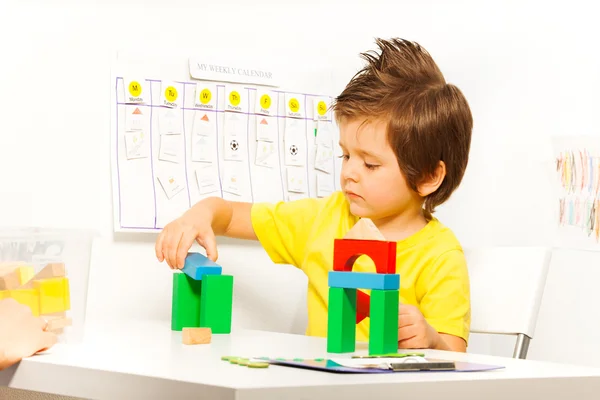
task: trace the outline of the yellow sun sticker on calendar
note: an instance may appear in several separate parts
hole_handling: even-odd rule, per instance
[[[270,108],[271,104],[271,97],[267,94],[265,94],[261,96],[260,100],[260,104],[262,108],[267,110]]]
[[[236,91],[231,91],[229,95],[229,101],[232,106],[237,107],[240,103],[241,99],[240,94]]]
[[[297,113],[300,109],[300,105],[299,101],[295,98],[291,98],[288,103],[289,108],[292,112]]]
[[[176,101],[178,96],[178,93],[175,87],[171,86],[168,86],[165,90],[164,95],[166,100],[172,103]]]
[[[136,97],[140,96],[140,95],[142,91],[142,87],[140,83],[136,81],[131,81],[129,84],[129,85],[128,89],[131,96]]]
[[[207,88],[206,88],[202,90],[199,97],[200,102],[205,105],[209,103],[211,101],[212,95],[211,91]]]
[[[318,102],[317,109],[319,115],[323,116],[326,114],[327,110],[327,106],[325,102],[321,100],[321,101]]]

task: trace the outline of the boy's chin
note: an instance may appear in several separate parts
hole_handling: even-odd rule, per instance
[[[356,204],[357,203],[350,202],[350,213],[355,216],[361,218],[371,218],[372,214],[369,210]]]

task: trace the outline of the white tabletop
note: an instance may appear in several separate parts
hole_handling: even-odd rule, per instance
[[[109,323],[88,326],[84,343],[77,345],[57,345],[47,353],[23,360],[19,365],[0,373],[0,384],[15,388],[87,398],[108,399],[134,398],[153,399],[175,399],[198,398],[223,399],[313,399],[322,398],[367,399],[371,396],[382,398],[387,395],[414,396],[421,398],[467,399],[564,398],[596,398],[600,392],[600,369],[487,356],[426,350],[427,356],[475,363],[503,365],[506,369],[484,372],[434,372],[375,374],[337,374],[272,365],[265,369],[252,369],[221,361],[221,356],[311,358],[340,356],[326,353],[326,339],[261,331],[236,330],[229,335],[213,335],[212,344],[189,346],[181,344],[181,332],[171,332],[169,321],[132,321],[123,324]],[[357,344],[357,354],[366,354],[367,344]]]

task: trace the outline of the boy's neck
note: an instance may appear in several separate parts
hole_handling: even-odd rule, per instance
[[[425,227],[428,222],[424,215],[423,210],[421,208],[414,210],[408,210],[400,214],[389,217],[378,219],[371,219],[386,240],[393,241],[401,241],[411,236]]]

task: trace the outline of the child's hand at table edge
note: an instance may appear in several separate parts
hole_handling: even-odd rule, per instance
[[[455,351],[462,352],[466,351],[466,344],[463,338],[452,335],[437,332],[427,321],[419,309],[414,305],[400,304],[399,310],[398,348],[409,349],[433,349]]]

